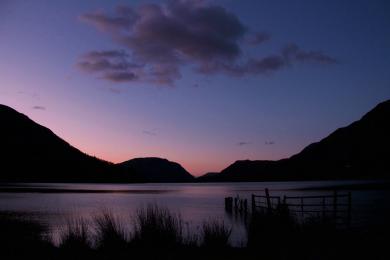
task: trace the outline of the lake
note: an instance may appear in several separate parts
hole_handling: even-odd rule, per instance
[[[97,214],[103,210],[110,210],[119,218],[127,221],[135,214],[136,210],[149,204],[156,204],[168,208],[174,212],[181,215],[187,229],[197,231],[205,220],[219,220],[232,227],[232,244],[239,245],[244,243],[245,231],[243,220],[225,212],[224,205],[224,198],[230,196],[238,196],[250,199],[251,194],[258,194],[263,195],[265,188],[269,188],[271,195],[280,196],[286,195],[291,196],[332,194],[332,190],[336,188],[342,191],[352,191],[352,225],[361,228],[383,225],[390,217],[390,191],[388,182],[372,181],[311,181],[309,182],[273,182],[251,183],[209,183],[165,184],[79,184],[57,183],[16,183],[0,184],[0,211],[6,211],[31,215],[35,219],[49,226],[54,241],[58,241],[59,232],[69,220],[82,217],[89,221]]]

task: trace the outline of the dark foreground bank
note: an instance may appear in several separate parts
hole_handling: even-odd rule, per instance
[[[27,215],[17,215],[5,212],[0,214],[0,259],[162,259],[389,259],[390,254],[385,245],[390,240],[390,230],[388,225],[379,230],[371,230],[367,231],[337,228],[331,221],[316,218],[308,219],[303,223],[298,223],[286,208],[282,206],[273,212],[258,213],[252,216],[247,226],[247,243],[242,247],[234,247],[230,245],[229,240],[231,228],[220,222],[214,221],[205,222],[196,234],[188,231],[180,217],[167,210],[153,205],[138,210],[136,216],[127,223],[121,223],[110,211],[104,211],[94,217],[93,223],[88,223],[81,219],[76,219],[68,223],[67,227],[63,229],[59,245],[54,245],[48,236],[47,227],[31,220]]]

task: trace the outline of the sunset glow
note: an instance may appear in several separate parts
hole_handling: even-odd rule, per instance
[[[271,1],[199,1],[150,1],[156,5],[146,5],[144,1],[7,1],[0,1],[0,102],[25,114],[38,123],[47,127],[71,144],[84,152],[112,162],[120,162],[139,157],[162,157],[179,163],[194,175],[222,170],[235,161],[247,159],[281,159],[292,155],[338,128],[356,120],[376,104],[390,97],[390,31],[389,4],[385,1],[356,1],[348,3],[343,1],[299,1],[299,5],[286,1],[282,6]],[[214,14],[207,20],[208,28],[197,20],[203,9]],[[171,21],[186,21],[185,27]],[[118,18],[123,23],[112,23],[112,19]],[[180,12],[188,12],[188,17],[181,17]],[[226,27],[230,29],[227,33],[220,32]],[[184,41],[180,33],[186,36]]]

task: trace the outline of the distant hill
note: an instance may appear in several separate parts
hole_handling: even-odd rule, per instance
[[[115,164],[87,155],[69,144],[56,135],[50,130],[36,123],[24,115],[7,106],[0,105],[0,181],[5,182],[185,182],[194,180],[193,176],[188,173],[183,167],[176,163],[164,159],[154,158],[149,158],[135,159],[119,164]]]
[[[189,182],[194,180],[194,177],[183,168],[180,164],[163,159],[159,158],[155,158],[139,158],[133,159],[119,164],[117,165],[124,168],[131,173],[135,173],[147,182]]]
[[[179,164],[158,158],[140,158],[131,160],[118,164],[113,164],[88,155],[80,151],[57,136],[50,130],[34,122],[26,116],[4,105],[0,105],[0,181],[5,182],[190,182],[195,179]],[[319,142],[311,144],[301,152],[287,159],[276,161],[237,161],[219,173],[212,173],[199,177],[197,181],[259,181],[292,180],[347,179],[370,178],[390,178],[390,100],[380,104],[358,121],[348,126],[337,130]]]
[[[287,159],[276,161],[237,161],[218,174],[200,177],[198,181],[261,181],[284,180],[307,180],[330,179],[388,178],[390,178],[390,99],[378,105],[371,111],[365,115],[359,120],[346,127],[337,130],[319,142],[311,144],[301,152]]]
[[[196,178],[197,181],[207,180],[205,181],[209,180],[208,179],[216,177],[218,174],[219,176],[219,172],[209,172],[205,174]]]
[[[50,130],[34,122],[24,115],[4,105],[0,105],[0,181],[39,182],[114,182],[123,181],[130,182],[139,180],[136,175],[124,174],[111,163],[96,158],[88,155],[80,151],[57,136]]]

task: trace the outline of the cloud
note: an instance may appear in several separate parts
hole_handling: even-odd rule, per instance
[[[122,82],[133,81],[137,79],[137,75],[135,73],[131,72],[108,72],[110,73],[106,73],[103,78],[114,82]]]
[[[123,6],[119,6],[116,10],[117,14],[117,17],[111,17],[99,11],[98,12],[90,13],[83,14],[80,18],[82,20],[92,24],[99,28],[100,30],[109,32],[114,31],[122,30],[130,27],[134,22],[135,18],[135,14],[132,9],[133,8],[128,8]]]
[[[334,64],[337,60],[319,51],[306,51],[293,44],[288,45],[275,54],[266,54],[261,57],[246,57],[243,53],[243,44],[247,43],[256,46],[271,39],[270,34],[265,32],[251,33],[235,14],[221,6],[204,1],[188,0],[169,1],[165,4],[141,4],[135,7],[125,6],[118,6],[113,14],[108,14],[102,11],[87,13],[80,16],[81,20],[94,26],[99,30],[109,35],[116,44],[121,45],[124,50],[93,51],[81,56],[77,64],[81,70],[90,73],[97,74],[99,78],[114,82],[148,82],[163,85],[172,85],[182,77],[181,70],[186,66],[201,74],[222,74],[239,77],[249,75],[265,74],[274,72],[296,63]]]
[[[301,62],[307,62],[323,64],[336,64],[339,62],[334,58],[329,56],[320,51],[306,51],[302,50],[295,44],[289,44],[283,48],[282,53],[286,61],[292,63],[296,61]]]
[[[203,67],[200,72],[206,74],[214,74],[220,72],[233,76],[241,77],[247,75],[269,74],[290,66],[297,63],[326,64],[338,64],[337,60],[319,51],[305,51],[301,49],[295,44],[289,44],[280,50],[280,54],[273,54],[260,58],[250,58],[244,63],[214,63],[207,67]]]
[[[156,136],[157,134],[156,130],[155,129],[153,130],[143,130],[142,133],[149,136]]]
[[[129,55],[125,51],[121,50],[110,50],[108,51],[93,51],[85,54],[81,58],[77,65],[81,70],[91,73],[95,73],[97,72],[101,73],[102,78],[115,82],[129,81],[136,80],[137,76],[136,71],[142,68],[143,65],[134,63],[129,60]]]
[[[257,32],[247,36],[246,41],[249,44],[254,45],[258,45],[268,41],[271,39],[271,35],[269,33],[265,32]]]
[[[42,106],[40,106],[36,105],[36,106],[31,107],[36,110],[46,110],[46,107]]]
[[[240,146],[244,146],[252,144],[250,143],[252,142],[240,141],[242,142],[238,142],[237,145]]]
[[[273,141],[265,141],[265,145],[273,145],[276,143]]]
[[[122,90],[114,87],[111,87],[108,89],[111,93],[118,94],[122,93]]]

